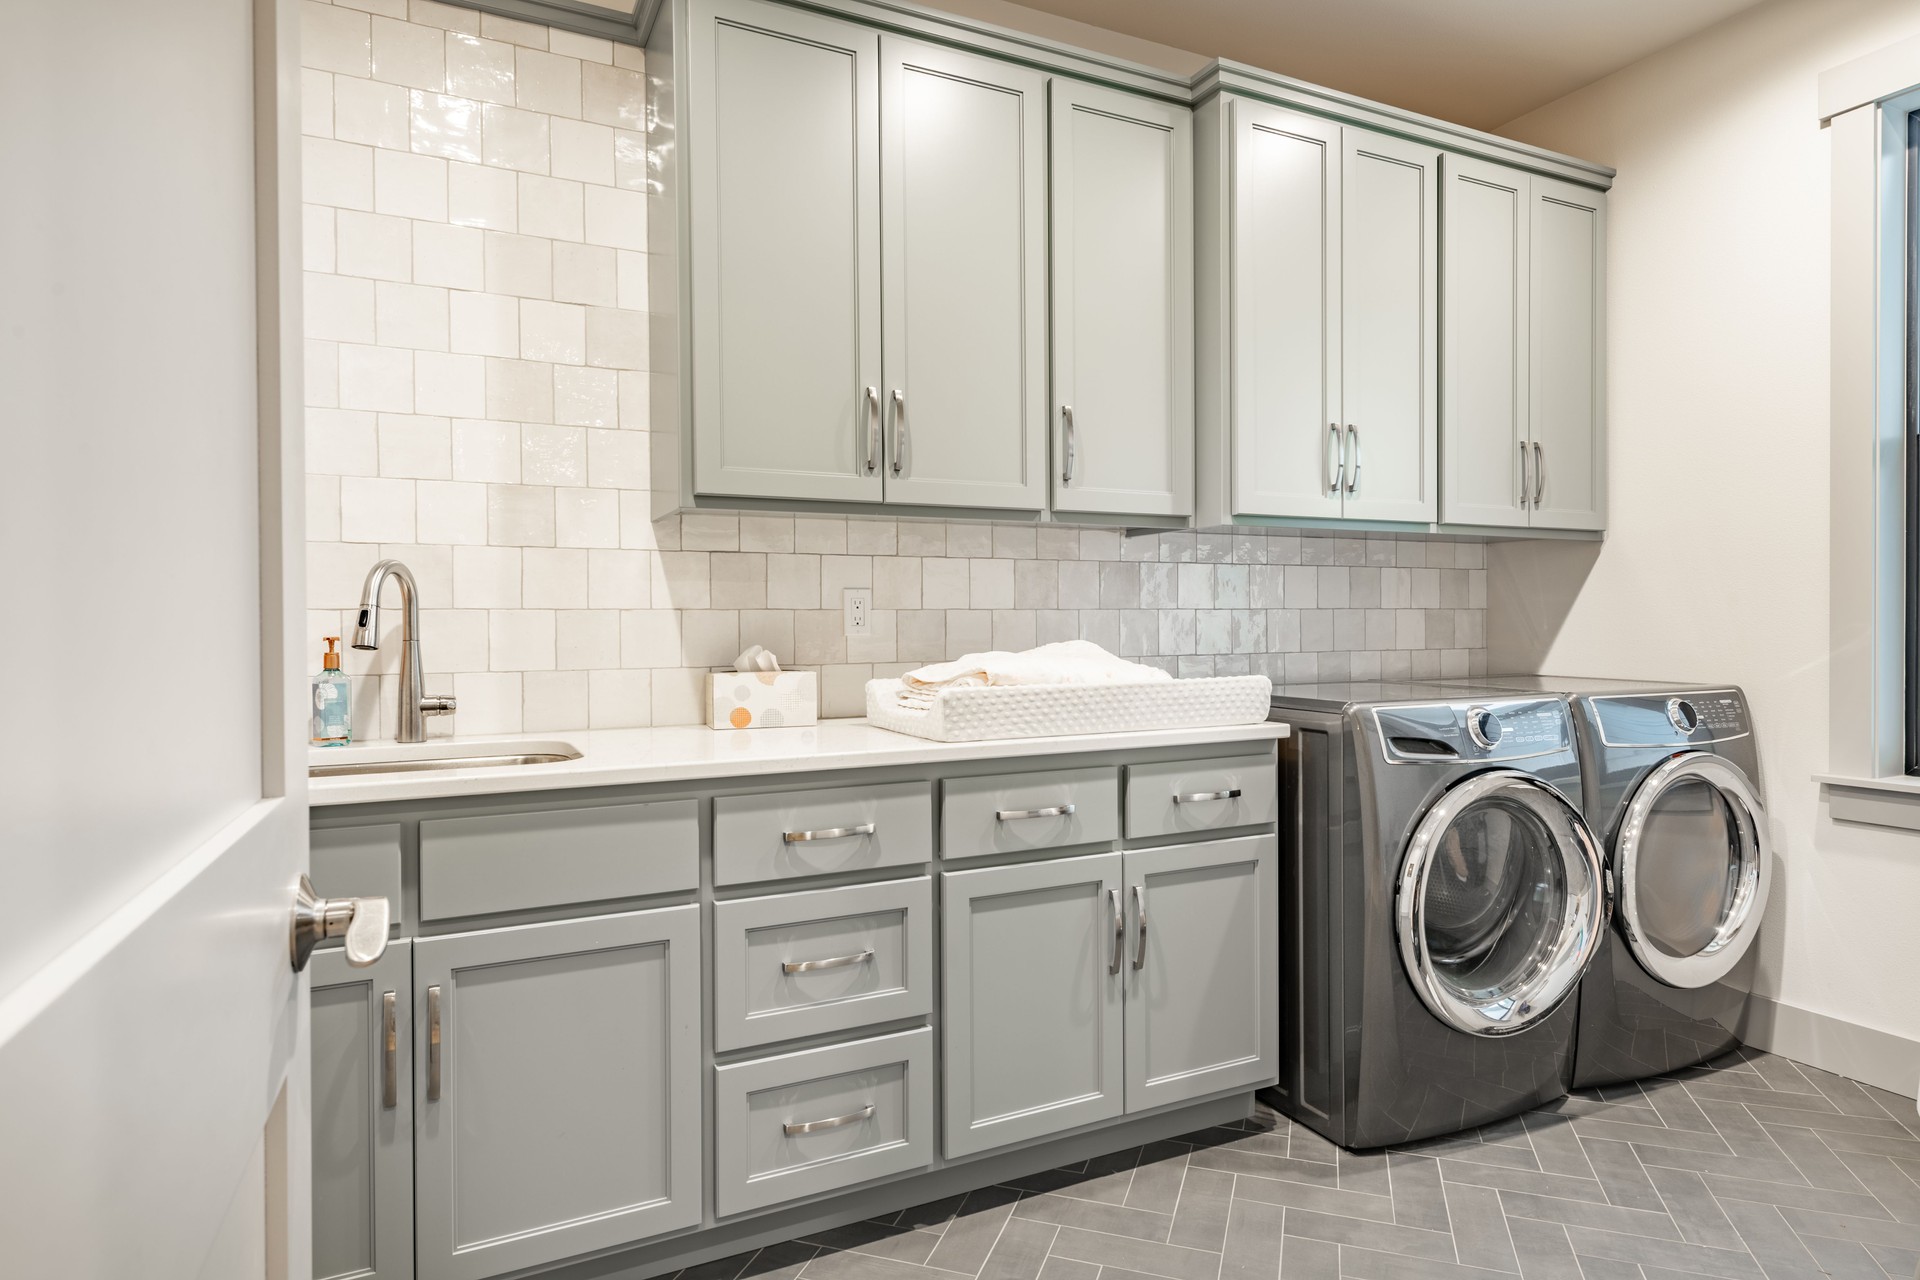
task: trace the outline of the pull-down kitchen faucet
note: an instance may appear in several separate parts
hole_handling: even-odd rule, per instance
[[[453,713],[457,700],[451,695],[425,696],[419,646],[419,616],[416,581],[403,563],[389,558],[374,565],[365,582],[352,642],[353,648],[370,651],[379,649],[378,618],[382,589],[390,576],[399,584],[403,611],[401,633],[399,718],[396,742],[416,744],[425,740],[425,716]]]

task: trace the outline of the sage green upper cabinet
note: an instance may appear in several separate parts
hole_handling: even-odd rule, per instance
[[[1445,370],[1443,519],[1452,525],[1597,531],[1605,527],[1604,363],[1605,193],[1499,165],[1449,155],[1445,162]]]
[[[889,502],[1034,510],[1046,506],[1046,147],[1045,76],[1024,68],[894,37],[881,41],[881,120],[885,410],[888,417],[884,495]]]
[[[1341,520],[1425,524],[1437,519],[1438,149],[1250,100],[1221,95],[1203,105],[1198,119],[1200,430],[1199,522],[1204,525],[1243,520]]]
[[[1057,442],[1053,454],[1052,506],[1060,512],[1182,517],[1192,512],[1193,448],[1193,196],[1192,121],[1189,109],[1057,78],[1051,88],[1052,253],[1053,299],[1052,361]]]
[[[882,386],[879,35],[852,23],[756,0],[703,1],[692,6],[687,116],[681,132],[691,201],[693,437],[693,487],[697,494],[878,503],[883,497],[880,432]]]

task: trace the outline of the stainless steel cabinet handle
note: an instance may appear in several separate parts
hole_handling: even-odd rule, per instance
[[[1350,494],[1357,490],[1361,478],[1360,439],[1357,427],[1350,424],[1346,427],[1347,439],[1351,454],[1351,467],[1345,483],[1345,491]],[[1343,452],[1343,470],[1346,470],[1346,456]]]
[[[787,961],[782,963],[782,972],[788,975],[840,968],[864,963],[873,959],[875,953],[871,948],[858,953],[837,957],[797,962]]]
[[[1521,441],[1518,446],[1519,452],[1520,478],[1520,505],[1524,508],[1528,506],[1530,500],[1529,447],[1527,442]]]
[[[829,840],[874,834],[876,829],[875,823],[870,822],[856,825],[805,831],[783,831],[782,838],[786,844]]]
[[[1074,419],[1074,411],[1070,405],[1061,405],[1062,421],[1063,461],[1062,484],[1072,484],[1075,469],[1077,446],[1077,432]]]
[[[1071,803],[1064,804],[1024,810],[998,810],[995,815],[997,821],[1004,822],[1028,819],[1073,815],[1077,807]]]
[[[441,988],[438,984],[427,987],[426,995],[428,1026],[427,1100],[431,1102],[440,1101],[442,1076],[442,1035]]]
[[[382,1102],[384,1109],[393,1110],[397,1104],[397,991],[386,991],[382,997]]]
[[[865,390],[867,414],[867,429],[866,470],[870,473],[877,469],[880,440],[880,414],[878,388],[869,385]]]
[[[1338,494],[1342,487],[1345,465],[1345,452],[1342,446],[1342,435],[1340,427],[1337,423],[1329,423],[1330,447],[1323,449],[1323,466],[1329,494]]]
[[[784,1123],[782,1127],[784,1136],[792,1137],[834,1128],[863,1121],[873,1116],[875,1112],[875,1104],[869,1103],[854,1112],[841,1116],[800,1123]]]
[[[895,476],[901,475],[905,448],[905,422],[904,391],[895,388],[892,393],[894,421],[893,446],[891,461],[891,470]]]
[[[1136,884],[1133,889],[1137,923],[1137,948],[1132,967],[1136,970],[1144,968],[1148,936],[1148,921],[1143,884]]]
[[[1176,793],[1172,797],[1174,803],[1179,804],[1238,799],[1242,794],[1242,790],[1237,788],[1223,790],[1191,793]]]
[[[1537,441],[1533,444],[1534,460],[1534,491],[1533,495],[1534,505],[1536,509],[1540,506],[1543,498],[1544,474],[1543,448]]]
[[[1120,973],[1125,944],[1125,922],[1120,889],[1113,888],[1108,891],[1114,934],[1108,970],[1109,974],[1116,974]]]
[[[315,947],[323,940],[345,937],[345,957],[352,967],[367,968],[381,959],[387,945],[390,919],[389,901],[383,897],[320,899],[309,877],[303,873],[297,884],[289,935],[289,955],[294,972],[303,971]]]

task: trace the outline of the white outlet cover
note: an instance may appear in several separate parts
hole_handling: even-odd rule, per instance
[[[849,637],[865,636],[871,633],[872,592],[870,588],[843,588],[844,636]]]

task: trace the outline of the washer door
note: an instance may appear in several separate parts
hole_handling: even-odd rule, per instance
[[[1671,757],[1649,773],[1632,795],[1614,843],[1622,931],[1639,965],[1662,983],[1683,988],[1705,987],[1721,979],[1742,959],[1754,940],[1770,889],[1771,861],[1763,804],[1745,772],[1721,757],[1692,751]]]
[[[1583,818],[1561,792],[1538,778],[1509,769],[1475,775],[1447,791],[1420,821],[1407,848],[1398,884],[1397,917],[1400,951],[1416,992],[1435,1015],[1457,1030],[1490,1037],[1519,1032],[1550,1013],[1575,990],[1604,935],[1608,911],[1600,846]]]

